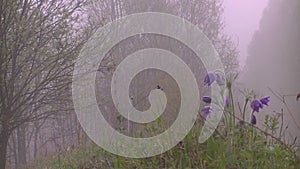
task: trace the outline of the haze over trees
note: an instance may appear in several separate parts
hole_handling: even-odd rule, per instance
[[[95,29],[104,24],[108,22],[119,18],[123,16],[135,13],[144,12],[159,12],[172,14],[186,19],[199,27],[213,43],[223,61],[226,71],[237,70],[238,66],[238,59],[237,61],[238,52],[236,48],[236,44],[234,44],[230,37],[224,33],[224,29],[225,25],[223,18],[223,6],[222,1],[218,0],[197,0],[185,1],[177,0],[173,1],[167,0],[155,0],[151,1],[145,0],[127,0],[129,1],[121,0],[112,1],[108,0],[102,0],[100,1],[94,1],[87,5],[86,15],[87,15],[89,26]]]
[[[52,117],[55,114],[61,114],[66,111],[62,104],[65,104],[67,95],[69,95],[73,61],[79,51],[79,48],[83,42],[74,29],[77,19],[76,14],[83,5],[82,1],[57,1],[59,0],[47,1],[17,0],[13,1],[7,0],[2,0],[0,3],[0,34],[1,38],[0,45],[0,136],[0,168],[5,168],[7,159],[7,151],[10,147],[16,153],[15,158],[15,164],[18,168],[26,163],[26,151],[30,143],[31,135],[29,129],[34,129],[33,125],[39,126],[40,120]],[[8,141],[11,137],[11,142]]]
[[[22,168],[29,162],[49,156],[53,153],[63,151],[71,147],[81,145],[89,142],[79,125],[73,108],[71,96],[71,81],[74,62],[82,46],[89,36],[98,28],[109,22],[129,14],[148,11],[169,13],[182,17],[199,26],[213,43],[222,59],[227,72],[237,69],[238,65],[236,45],[231,40],[223,31],[224,25],[222,17],[223,8],[221,0],[199,0],[183,1],[177,0],[173,1],[165,0],[107,0],[93,1],[77,0],[73,1],[55,0],[36,1],[32,0],[1,0],[0,5],[0,132],[0,168]],[[140,40],[150,40],[154,46],[168,41],[164,39],[159,39],[143,36]],[[167,49],[176,50],[172,45],[177,43],[172,41],[171,45],[160,45]],[[112,73],[113,67],[107,67],[104,73]],[[104,65],[116,61],[109,59],[102,64]],[[200,83],[205,72],[197,77]],[[136,85],[142,85],[137,82],[141,79],[137,76]],[[103,84],[99,88],[105,88],[107,84]],[[155,78],[152,85],[156,87]],[[184,50],[177,52],[183,55]],[[132,44],[140,39],[134,39]],[[166,86],[171,85],[167,83],[161,85]],[[132,51],[139,48],[127,49]],[[157,74],[161,77],[166,75]],[[173,89],[168,92],[173,93]],[[134,90],[133,94],[137,95]]]
[[[179,1],[157,0],[152,1],[144,0],[120,0],[116,1],[106,0],[94,1],[87,6],[87,24],[89,24],[93,31],[104,24],[110,21],[115,20],[123,16],[141,12],[158,12],[171,14],[182,17],[196,25],[203,31],[215,46],[224,64],[226,72],[237,70],[238,66],[236,46],[227,35],[223,33],[224,24],[222,19],[223,9],[221,1],[216,0],[212,1],[207,0]],[[111,78],[116,67],[125,57],[134,52],[146,48],[160,48],[174,53],[187,63],[196,76],[199,88],[204,95],[202,80],[206,72],[204,65],[198,62],[190,51],[174,39],[157,35],[140,35],[125,40],[114,47],[106,57],[99,68],[96,93],[99,100],[106,100],[105,105],[100,102],[98,107],[102,108],[103,112],[107,112],[106,118],[111,120],[110,123],[119,125],[118,114],[113,112],[117,112],[112,100],[110,89],[110,83],[107,83]],[[151,71],[142,71],[133,79],[130,88],[130,96],[135,107],[139,110],[147,110],[150,104],[147,99],[149,92],[159,86],[163,88],[168,100],[173,100],[168,103],[162,118],[166,117],[167,123],[172,124],[176,117],[176,113],[178,112],[180,103],[180,91],[176,83],[172,78],[162,71]],[[137,132],[135,128],[142,129],[143,125],[132,123],[122,118],[123,133],[130,135]],[[156,121],[152,123],[155,125]]]
[[[258,95],[265,95],[271,93],[270,89],[284,97],[284,101],[287,103],[291,110],[292,116],[288,111],[283,102],[278,99],[274,98],[274,102],[271,103],[270,107],[266,113],[273,113],[273,111],[281,112],[280,111],[283,107],[283,114],[286,122],[289,128],[289,133],[298,133],[296,134],[291,134],[292,137],[299,136],[299,132],[300,116],[299,109],[300,111],[300,104],[296,100],[296,96],[300,89],[300,75],[299,77],[300,69],[299,65],[300,63],[300,50],[299,46],[300,42],[300,25],[299,21],[300,11],[300,0],[270,0],[268,6],[264,11],[262,18],[261,18],[259,30],[256,31],[249,46],[249,54],[243,74],[243,82],[251,89],[255,89]],[[265,114],[261,114],[260,118],[263,118]],[[298,126],[294,124],[298,122]]]

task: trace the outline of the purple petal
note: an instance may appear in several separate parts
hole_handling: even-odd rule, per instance
[[[224,85],[225,83],[225,79],[223,75],[216,73],[215,76],[217,78],[215,78],[218,85]]]
[[[264,107],[262,105],[260,102],[261,101],[259,101],[255,99],[255,100],[252,101],[250,107],[251,105],[252,110],[255,112],[259,112],[259,109]]]
[[[215,80],[215,77],[213,73],[209,73],[205,76],[204,81],[204,85],[208,84],[206,85],[210,86]]]
[[[205,95],[202,99],[203,102],[207,103],[211,103],[212,99],[210,97],[206,96]]]
[[[209,112],[211,109],[211,107],[209,106],[204,106],[201,111],[204,112]]]
[[[208,106],[204,106],[201,111],[203,112],[201,116],[203,120],[206,120],[210,113],[211,108]]]
[[[225,106],[228,107],[230,103],[229,97],[227,96],[225,100]]]
[[[268,103],[270,100],[269,101],[270,96],[268,96],[261,98],[260,101],[263,105],[267,105],[268,107]]]
[[[206,120],[209,115],[209,113],[203,113],[201,116],[202,120]]]

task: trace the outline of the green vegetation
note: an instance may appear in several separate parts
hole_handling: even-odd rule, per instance
[[[253,108],[252,116],[257,107],[251,105],[258,101],[252,91],[248,93],[245,97],[245,102],[242,110],[240,109],[242,117],[236,117],[233,112],[238,109],[234,109],[233,95],[229,93],[229,105],[224,108],[224,116],[218,128],[211,138],[202,144],[198,144],[198,138],[202,128],[204,120],[199,119],[185,139],[172,149],[160,155],[148,158],[140,159],[136,159],[126,158],[114,155],[107,152],[95,145],[91,145],[86,148],[83,146],[71,151],[57,153],[50,159],[32,164],[27,168],[46,169],[55,169],[59,168],[66,169],[87,169],[94,168],[107,169],[111,168],[116,169],[148,169],[157,168],[187,169],[223,168],[238,169],[245,168],[249,169],[264,168],[280,169],[284,168],[289,169],[296,169],[300,168],[300,164],[299,151],[296,144],[287,144],[282,141],[283,134],[282,124],[279,123],[280,116],[275,115],[273,116],[265,115],[264,128],[260,128],[256,126],[256,119],[248,122],[245,118],[250,101],[252,110]],[[227,82],[226,88],[230,91],[231,85],[235,78],[227,78],[232,79]],[[259,102],[267,105],[269,96]],[[152,125],[151,130],[144,131],[152,131],[156,130]]]
[[[239,131],[235,132],[235,135],[227,136],[225,141],[217,133],[202,145],[197,142],[201,127],[197,125],[182,142],[168,152],[154,157],[142,159],[133,159],[120,157],[106,152],[97,146],[92,144],[88,149],[81,147],[70,152],[58,153],[50,159],[42,161],[38,163],[32,164],[27,168],[46,169],[55,169],[59,168],[66,169],[85,169],[96,168],[107,169],[111,168],[118,169],[131,169],[135,168],[139,169],[166,168],[182,169],[195,168],[270,168],[277,169],[288,168],[295,169],[300,168],[299,157],[296,156],[292,150],[292,147],[286,147],[271,139],[266,143],[265,135],[263,133],[256,130],[252,133],[252,128],[248,127],[244,130],[243,134]]]

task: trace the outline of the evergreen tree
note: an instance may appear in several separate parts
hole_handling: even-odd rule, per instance
[[[296,102],[296,96],[300,89],[300,75],[299,77],[300,69],[300,21],[299,23],[300,15],[300,0],[270,0],[268,6],[265,10],[261,19],[259,30],[256,31],[249,46],[248,57],[245,68],[242,81],[244,81],[248,88],[254,89],[258,95],[267,94],[271,94],[270,89],[283,96],[286,95],[285,100],[274,99],[269,112],[278,111],[283,108],[283,114],[286,118],[286,122],[291,121],[288,124],[291,132],[296,129],[297,133],[299,133],[300,113],[299,115],[300,104]],[[291,109],[290,114],[283,103],[286,102]],[[295,125],[296,122],[299,125]]]

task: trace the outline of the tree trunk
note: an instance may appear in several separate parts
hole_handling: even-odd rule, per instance
[[[0,126],[0,139],[1,137],[0,142],[0,167],[1,169],[5,169],[6,164],[6,160],[7,148],[9,137],[9,132],[7,128],[7,126],[6,128],[4,124],[3,126]]]
[[[35,123],[35,129],[34,133],[35,131],[34,136],[34,149],[33,152],[34,150],[33,154],[35,154],[33,156],[35,161],[37,159],[38,145],[38,135],[40,130],[40,126],[39,125]]]
[[[116,11],[115,4],[115,0],[111,0],[111,19],[112,21],[116,20]]]
[[[22,168],[25,164],[26,166],[26,138],[25,140],[26,136],[25,137],[26,133],[26,129],[25,131],[26,126],[24,125],[23,125],[17,129],[17,137],[18,153],[18,157],[17,168]]]

